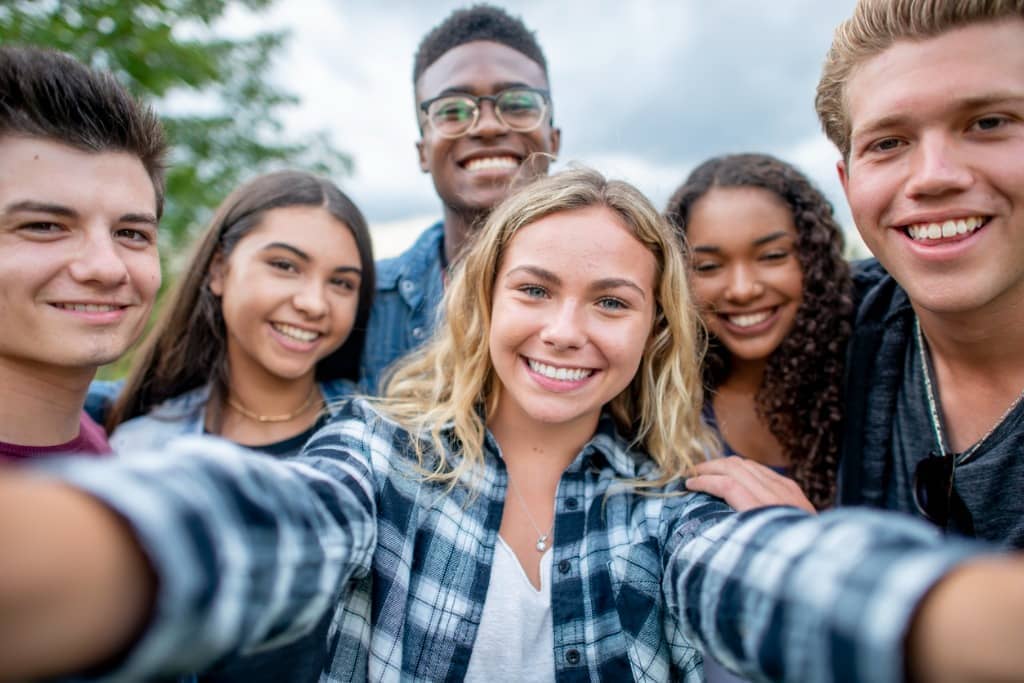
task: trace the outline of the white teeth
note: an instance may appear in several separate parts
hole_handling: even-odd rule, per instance
[[[272,323],[273,328],[280,333],[286,336],[302,342],[311,342],[317,339],[320,335],[319,333],[303,329],[290,325],[278,323]]]
[[[726,316],[728,322],[738,327],[750,327],[765,321],[772,315],[772,311],[762,311],[754,313],[738,315]]]
[[[110,312],[119,310],[119,306],[112,305],[92,304],[56,304],[56,307],[66,310],[72,310],[78,312],[98,313],[99,312]]]
[[[528,359],[529,367],[535,372],[551,379],[562,381],[578,381],[590,376],[594,371],[590,369],[580,369],[558,368],[541,363],[532,359]]]
[[[503,156],[491,157],[476,158],[466,162],[465,166],[466,170],[473,171],[495,169],[504,169],[515,168],[519,165],[517,159],[513,157]]]
[[[947,220],[941,223],[920,223],[907,226],[906,231],[908,236],[917,241],[941,239],[966,234],[975,230],[983,224],[986,219],[976,216],[967,218],[954,220]]]

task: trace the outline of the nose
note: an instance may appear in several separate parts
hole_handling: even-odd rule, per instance
[[[323,284],[317,281],[308,280],[298,289],[293,298],[293,304],[296,309],[310,319],[317,319],[323,317],[327,311],[328,307]]]
[[[911,156],[911,165],[909,179],[906,186],[906,194],[910,197],[937,196],[952,192],[963,191],[969,187],[973,179],[970,169],[963,163],[955,142],[942,132],[922,136]]]
[[[557,350],[577,349],[582,347],[586,344],[587,336],[580,306],[575,300],[567,300],[548,312],[539,336],[543,343]]]
[[[741,304],[755,300],[764,293],[764,287],[754,267],[744,264],[737,264],[729,270],[725,296],[728,301]]]
[[[469,132],[470,135],[478,137],[485,137],[501,135],[507,132],[507,128],[497,116],[496,105],[493,100],[481,100],[479,103],[479,113],[476,122]]]
[[[128,280],[128,268],[110,230],[106,225],[99,229],[90,229],[83,231],[79,249],[70,264],[69,271],[72,278],[78,282],[110,287],[121,285]]]

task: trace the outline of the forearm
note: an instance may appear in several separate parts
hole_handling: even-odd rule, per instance
[[[680,543],[667,568],[665,583],[666,598],[688,637],[720,660],[756,679],[803,681],[861,680],[877,683],[902,680],[906,670],[905,641],[910,622],[924,596],[949,570],[978,553],[978,546],[949,543],[926,525],[898,515],[858,510],[833,511],[815,518],[791,509],[771,508],[738,515],[714,526],[695,529],[676,539]]]
[[[1019,681],[1024,675],[1024,556],[986,559],[972,563],[957,570],[945,578],[928,593],[915,617],[907,641],[909,668],[913,680],[938,683],[972,681]]]
[[[86,668],[109,658],[124,649],[142,629],[152,606],[155,584],[149,563],[122,520],[94,499],[71,488],[23,474],[0,472],[0,546],[5,549],[0,566],[0,680],[15,680]]]
[[[52,465],[49,474],[89,495],[105,513],[115,524],[101,531],[106,543],[116,544],[116,519],[122,518],[152,566],[157,581],[151,616],[140,634],[137,620],[125,628],[132,647],[110,665],[121,680],[140,680],[201,669],[228,653],[246,650],[270,638],[284,642],[309,630],[334,603],[352,574],[368,568],[376,535],[367,465],[341,451],[318,459],[316,468],[266,459],[219,440],[192,438],[174,442],[167,451],[110,462],[73,459]],[[78,521],[71,510],[59,509],[55,517],[66,535],[77,534]],[[95,619],[118,603],[100,594],[82,619]],[[40,536],[41,550],[22,536],[18,542],[45,558],[56,551],[56,542]],[[62,582],[76,579],[75,564],[53,567]],[[32,676],[53,669],[46,658],[29,660]],[[29,595],[21,609],[30,610],[49,601],[48,597]],[[44,610],[37,612],[41,627],[56,628],[56,619]],[[35,639],[35,652],[53,647],[48,636]],[[117,586],[117,577],[107,574],[102,581]],[[117,644],[101,654],[118,654]],[[123,553],[123,546],[115,545],[111,552]],[[28,500],[29,509],[42,507]],[[88,663],[104,663],[102,656]],[[22,530],[31,528],[23,518]]]

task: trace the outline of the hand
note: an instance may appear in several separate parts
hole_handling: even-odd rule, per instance
[[[723,499],[732,507],[740,512],[767,506],[780,505],[793,506],[815,514],[815,508],[794,481],[757,462],[737,456],[730,456],[699,463],[695,469],[696,475],[687,479],[686,486],[689,490],[703,492]]]

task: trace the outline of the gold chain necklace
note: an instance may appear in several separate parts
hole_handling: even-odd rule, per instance
[[[317,397],[318,391],[317,385],[314,383],[308,396],[301,406],[293,412],[281,415],[262,415],[248,409],[239,402],[229,395],[227,401],[230,406],[245,417],[260,423],[274,423],[285,422],[293,419],[306,412],[315,401]]]
[[[516,488],[513,487],[511,478],[508,478],[509,483],[508,488],[512,491],[533,528],[538,535],[538,538],[535,545],[536,549],[539,553],[544,553],[547,549],[550,536],[553,531],[554,521],[550,530],[546,533],[542,532],[536,523],[528,507]]]

